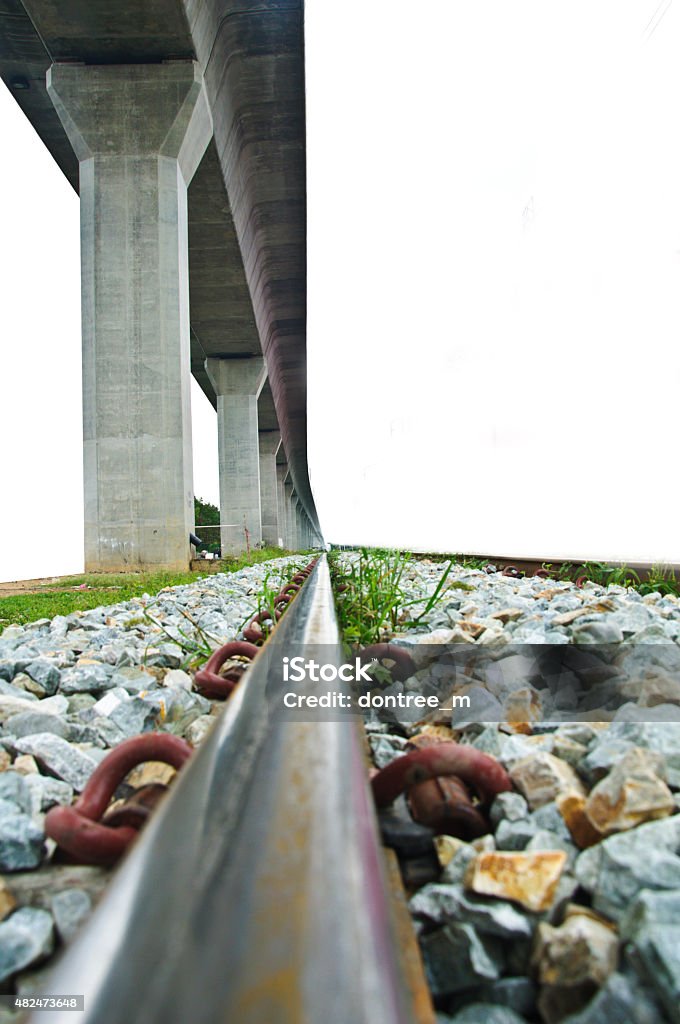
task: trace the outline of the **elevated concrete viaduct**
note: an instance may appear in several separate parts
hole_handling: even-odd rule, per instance
[[[303,0],[255,0],[246,6],[225,0],[0,0],[0,75],[81,198],[85,508],[85,558],[87,571],[155,567],[184,568],[190,559],[189,533],[194,529],[189,377],[192,373],[218,413],[222,551],[231,554],[261,541],[296,548],[322,541],[308,477],[306,435],[306,250]]]

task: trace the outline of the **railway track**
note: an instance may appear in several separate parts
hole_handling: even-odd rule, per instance
[[[326,556],[307,569],[290,564],[297,585],[280,581],[241,635],[257,642],[285,603],[288,608],[241,679],[222,654],[253,653],[252,643],[230,642],[195,673],[192,690],[229,698],[207,733],[111,880],[94,914],[40,985],[46,995],[84,998],[84,1012],[57,1011],[56,1021],[180,1021],[294,1024],[493,1022],[594,1024],[612,1019],[675,1021],[673,988],[643,961],[650,943],[665,957],[667,936],[649,917],[639,937],[636,922],[657,887],[680,899],[680,742],[677,680],[680,609],[678,596],[507,574],[461,565],[450,571],[429,559],[407,566],[394,562],[401,584],[394,587],[381,553],[373,567],[404,610],[415,605],[415,618],[398,619],[395,640],[383,640],[384,608],[364,591],[357,610],[378,632],[357,642],[358,658],[391,662],[391,679],[348,679],[348,704],[321,704],[324,678],[335,697],[343,690],[332,671],[346,670]],[[338,610],[346,632],[358,553],[332,568]],[[330,668],[331,676],[309,672],[310,687],[286,677],[297,659]],[[36,978],[17,976],[18,993],[35,991]],[[46,825],[78,808],[77,804],[48,812]],[[453,703],[470,692],[481,705]],[[628,778],[644,780],[643,801]],[[365,735],[357,708],[369,708]],[[586,981],[574,982],[574,955]],[[362,586],[375,583],[364,564]],[[369,746],[379,774],[370,774]]]
[[[283,693],[281,659],[320,645],[343,663],[326,560],[323,556],[228,702],[213,731],[180,774],[171,791],[118,870],[96,911],[44,983],[46,993],[84,996],[83,1024],[234,1021],[240,1024],[294,1024],[311,1023],[432,1024],[434,1018],[411,925],[399,891],[398,874],[383,855],[369,788],[365,747],[357,720],[303,722],[287,720],[275,712]],[[74,1021],[73,1012],[57,1011],[51,1021]]]

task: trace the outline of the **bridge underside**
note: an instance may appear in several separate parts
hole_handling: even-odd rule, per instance
[[[301,0],[256,0],[244,9],[231,0],[129,0],[113,5],[107,0],[0,0],[0,75],[75,189],[84,190],[78,173],[92,152],[74,152],[74,128],[67,132],[62,124],[71,117],[73,99],[64,100],[60,116],[46,88],[46,73],[56,65],[55,81],[72,82],[88,76],[60,70],[62,65],[137,66],[195,62],[212,117],[213,134],[189,184],[187,206],[189,265],[191,371],[214,407],[230,406],[237,367],[264,359],[266,382],[255,396],[260,434],[281,433],[275,457],[281,477],[280,496],[288,483],[299,509],[282,538],[287,544],[296,539],[318,537],[318,524],[308,478],[306,440],[306,352],[305,147],[303,13]],[[228,379],[223,395],[218,394],[214,381]]]

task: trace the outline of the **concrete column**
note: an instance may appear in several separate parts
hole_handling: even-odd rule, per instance
[[[85,571],[150,567],[187,568],[190,555],[189,534],[194,524],[190,407],[190,360],[187,227],[187,188],[212,135],[212,122],[198,64],[186,60],[163,64],[103,65],[54,64],[47,73],[47,90],[80,163],[85,508]]]
[[[207,358],[205,367],[217,396],[221,539],[222,554],[238,554],[259,544],[262,540],[259,443],[257,401],[267,376],[263,357],[244,358]]]
[[[260,494],[261,502],[262,540],[266,545],[277,546],[280,532],[278,517],[278,500],[277,491],[278,485],[276,457],[281,444],[281,436],[279,431],[259,431]]]
[[[290,550],[295,550],[296,542],[294,527],[293,496],[293,485],[292,480],[286,479],[284,483],[285,497],[286,521],[286,535],[285,546]]]
[[[299,499],[296,493],[293,492],[290,506],[291,510],[291,529],[292,549],[297,551],[301,548],[299,524]]]
[[[282,547],[287,547],[287,521],[286,516],[287,504],[285,490],[285,480],[288,470],[287,463],[276,465],[277,485],[277,511],[278,533],[277,544]]]
[[[295,509],[295,524],[297,544],[296,545],[297,549],[303,549],[303,509],[301,500],[298,497]]]

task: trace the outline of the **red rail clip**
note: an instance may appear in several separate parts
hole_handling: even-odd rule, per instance
[[[179,770],[193,752],[191,746],[179,737],[163,733],[147,733],[122,742],[105,757],[95,770],[75,804],[69,807],[54,807],[48,811],[45,820],[45,833],[77,862],[100,865],[112,865],[118,860],[138,834],[138,827],[127,824],[116,827],[104,823],[100,820],[105,813],[112,796],[120,783],[135,766],[146,761],[164,761]]]
[[[194,676],[194,685],[201,694],[207,697],[225,699],[230,695],[246,668],[247,664],[233,665],[222,675],[218,674],[219,670],[226,661],[235,658],[243,658],[251,660],[257,655],[258,649],[254,644],[243,641],[231,641],[223,646],[213,653],[203,668]]]
[[[441,742],[412,751],[396,759],[373,776],[371,784],[376,805],[381,808],[390,804],[405,791],[415,820],[436,830],[464,838],[473,838],[488,831],[482,812],[497,794],[512,789],[511,782],[506,771],[497,761],[473,747],[452,742]],[[481,805],[472,804],[468,787],[476,793]],[[453,783],[434,788],[429,784],[436,779],[440,784]]]

